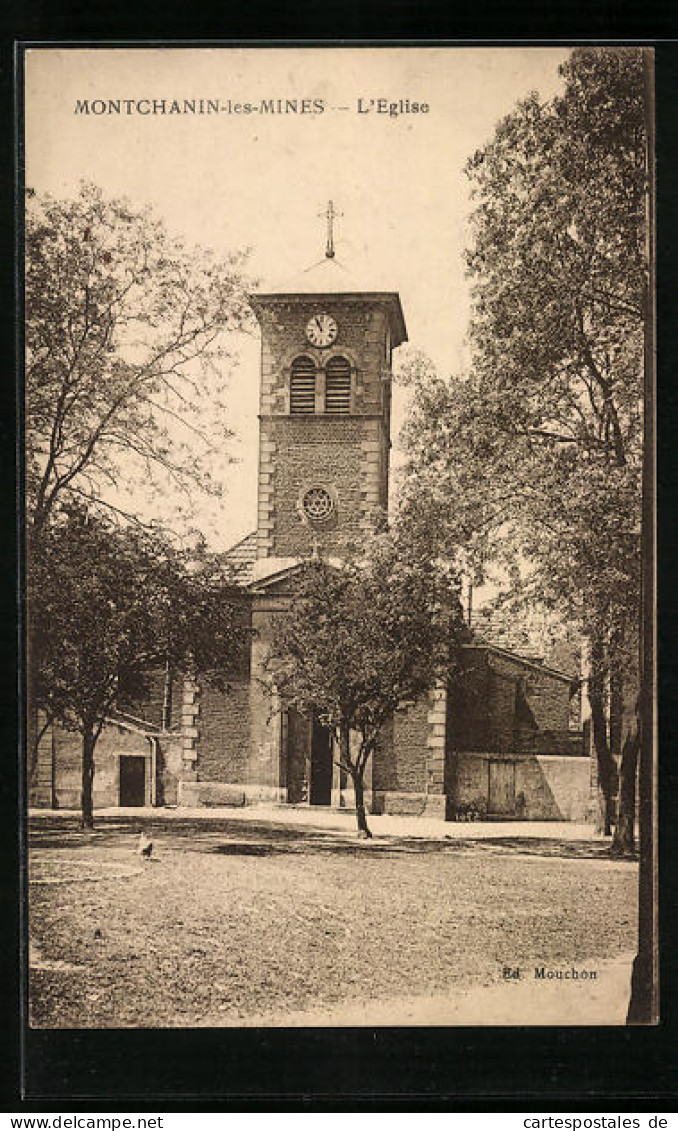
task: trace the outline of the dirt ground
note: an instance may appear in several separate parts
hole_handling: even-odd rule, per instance
[[[559,1023],[623,1023],[629,959],[635,949],[637,868],[632,862],[609,860],[605,842],[498,835],[428,839],[389,835],[362,842],[348,824],[345,831],[253,817],[246,820],[143,822],[155,845],[149,862],[136,853],[140,824],[131,817],[106,818],[93,833],[81,833],[74,818],[55,817],[32,822],[30,840],[30,971],[31,1023],[37,1027],[159,1027],[254,1024],[515,1024],[536,1022]],[[596,980],[534,978],[539,969],[598,971]],[[506,979],[505,967],[520,971],[520,978]]]

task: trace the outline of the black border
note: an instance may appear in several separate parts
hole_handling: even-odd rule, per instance
[[[675,881],[676,773],[671,757],[676,692],[675,625],[676,570],[672,568],[673,424],[677,421],[676,340],[671,341],[673,295],[676,289],[676,212],[678,208],[678,51],[673,43],[657,44],[658,306],[658,425],[659,593],[659,637],[662,752],[660,756],[660,936],[662,940],[661,1025],[647,1028],[232,1030],[178,1030],[46,1031],[6,1025],[0,1037],[8,1110],[137,1110],[305,1111],[476,1110],[606,1110],[663,1111],[676,1094],[674,989],[676,966],[671,907]],[[174,39],[157,38],[160,4],[124,14],[95,11],[81,2],[54,13],[25,5],[9,36],[45,45],[94,46],[89,37],[105,39],[99,46],[147,47],[146,36],[159,46],[279,46],[293,41],[255,38],[260,25],[276,33],[254,4],[238,14],[239,39],[177,42],[200,33],[201,14],[171,0],[163,5],[162,24],[171,23]],[[11,752],[16,744],[16,607],[11,585],[0,591],[7,634],[0,657],[7,700],[0,722],[5,749],[0,788],[2,850],[6,865],[19,863],[15,829],[17,780],[12,780]],[[595,14],[587,33],[560,39],[533,39],[548,32],[546,6],[534,4],[529,12],[504,12],[505,26],[490,30],[515,46],[529,23],[523,46],[574,45],[594,38],[599,44],[638,39],[638,6],[612,4]],[[6,578],[16,576],[15,474],[11,441],[15,411],[12,381],[0,382],[1,444],[3,563]],[[341,23],[346,38],[336,46],[444,46],[445,40],[422,38],[445,30],[424,9],[418,13],[419,27],[413,30],[411,2],[392,6],[388,40],[357,40],[356,28],[365,26],[365,15],[356,4]],[[13,340],[11,217],[13,213],[11,134],[4,130],[0,144],[8,147],[0,181],[0,206],[6,219],[2,277],[2,323]],[[19,1019],[16,933],[0,950],[0,970],[8,990],[6,1015]],[[16,926],[18,869],[5,868],[4,936]],[[11,44],[7,40],[0,69],[0,90],[7,124],[12,118]],[[293,19],[317,27],[317,7],[304,0]],[[451,45],[501,46],[501,40],[455,38]],[[652,31],[672,33],[668,4]],[[28,1089],[20,1099],[22,1040]],[[301,38],[294,45],[326,44],[329,40]],[[469,7],[456,12],[457,25],[469,17]],[[581,12],[572,12],[572,24],[581,23]],[[614,40],[596,38],[613,30]],[[418,39],[400,40],[403,30]]]

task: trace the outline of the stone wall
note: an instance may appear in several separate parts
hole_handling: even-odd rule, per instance
[[[278,299],[259,310],[262,338],[260,405],[262,414],[289,413],[288,384],[289,368],[295,357],[303,355],[311,358],[321,369],[332,356],[344,356],[358,371],[354,386],[353,411],[359,413],[381,413],[383,404],[381,381],[385,369],[390,372],[390,359],[386,350],[388,313],[380,303],[360,298],[356,300],[349,297],[320,298],[311,297],[289,301]],[[305,331],[309,318],[319,307],[335,318],[339,327],[338,337],[330,348],[316,349],[307,341]]]
[[[246,792],[243,786],[220,782],[192,781],[180,781],[178,791],[178,803],[182,808],[241,807],[246,804]]]
[[[157,803],[165,805],[176,805],[178,801],[178,790],[183,768],[183,750],[180,732],[170,734],[162,734],[157,740],[157,755],[160,765],[158,773],[159,782],[158,787]]]
[[[374,760],[373,775],[373,789],[378,792],[413,793],[423,793],[426,789],[428,715],[428,703],[425,697],[416,703],[396,713],[393,720],[392,739],[389,743],[382,743]]]
[[[198,781],[210,781],[226,783],[240,783],[245,781],[250,743],[250,729],[249,679],[229,680],[228,690],[222,690],[203,681],[200,693],[199,729],[197,775]]]
[[[411,705],[396,712],[391,729],[390,740],[382,744],[374,760],[372,803],[372,812],[408,815],[423,815],[444,817],[446,808],[446,689],[440,684]]]
[[[143,699],[133,698],[126,699],[123,697],[119,703],[121,712],[128,712],[136,718],[152,724],[157,727],[161,727],[163,723],[163,711],[165,695],[165,673],[161,668],[148,674],[147,681],[147,693]],[[181,721],[183,678],[175,675],[171,683],[171,696],[170,729],[179,728]]]
[[[81,737],[76,733],[68,732],[55,727],[44,735],[40,744],[35,787],[30,791],[29,802],[33,807],[79,809],[81,802],[81,771],[82,766]],[[147,801],[150,805],[151,791],[151,750],[149,741],[143,736],[113,725],[108,725],[103,728],[95,749],[95,773],[93,787],[93,801],[95,809],[119,805],[119,755],[140,755],[146,760],[146,781]]]
[[[585,821],[588,813],[590,760],[586,757],[558,756],[551,755],[541,756],[518,755],[512,758],[503,754],[477,752],[457,754],[455,758],[456,806],[463,806],[484,798],[486,805],[489,799],[489,763],[506,762],[514,764],[516,805],[512,817],[528,820],[552,820]]]
[[[312,547],[309,529],[300,522],[297,508],[301,492],[314,484],[333,486],[337,493],[337,515],[318,536],[327,552],[337,551],[346,539],[370,528],[370,512],[387,506],[390,398],[390,351],[387,346],[388,313],[380,304],[335,297],[292,302],[278,301],[258,311],[262,329],[262,363],[260,409],[260,451],[258,513],[258,553],[260,557],[307,555]],[[289,383],[291,362],[301,354],[312,359],[317,367],[316,415],[289,416]],[[347,416],[324,415],[324,367],[332,356],[346,357],[352,370],[351,414]],[[337,320],[340,333],[334,346],[321,350],[309,346],[304,334],[310,314],[320,306]]]
[[[187,676],[183,683],[182,695],[181,728],[183,751],[182,783],[179,793],[180,803],[189,805],[187,783],[212,782],[216,786],[234,783],[242,784],[246,779],[252,735],[250,697],[251,606],[249,599],[243,598],[237,616],[242,631],[229,669],[223,672],[219,681],[206,677]]]
[[[459,657],[456,670],[450,684],[448,699],[448,744],[458,750],[491,749],[491,714],[488,707],[490,696],[490,671],[485,651],[478,649],[463,649]]]
[[[534,753],[546,752],[538,741],[538,734],[549,731],[562,736],[557,740],[564,749],[572,746],[564,735],[569,725],[569,681],[548,670],[491,649],[479,647],[463,649],[450,692],[451,711],[449,717],[451,740],[456,750],[483,750]]]
[[[259,518],[268,533],[267,556],[309,557],[313,546],[313,532],[300,520],[299,505],[304,491],[315,485],[330,487],[336,492],[335,514],[329,523],[316,531],[320,549],[326,553],[340,555],[348,541],[371,528],[374,512],[385,505],[382,449],[384,441],[382,420],[356,417],[299,416],[295,417],[270,418],[261,422],[262,443],[273,446],[276,456],[268,473],[271,495],[260,510]]]

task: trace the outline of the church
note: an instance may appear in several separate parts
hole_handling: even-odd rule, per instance
[[[260,677],[275,618],[286,614],[301,562],[314,553],[340,559],[342,543],[368,533],[388,505],[393,354],[408,337],[399,293],[375,289],[353,277],[334,255],[330,210],[326,256],[290,284],[250,296],[261,334],[257,529],[226,554],[242,591],[243,613],[252,632],[249,654],[225,692],[190,678],[170,688],[158,682],[157,693],[131,714],[119,712],[104,729],[97,746],[94,807],[170,805],[189,808],[268,804],[351,807],[352,798],[334,760],[330,735],[324,727],[271,700]],[[503,643],[470,631],[455,677],[440,682],[425,698],[398,711],[366,771],[366,803],[371,812],[453,819],[585,820],[589,808],[591,764],[571,709],[575,672],[557,670],[533,655],[519,654]],[[78,808],[80,783],[79,738],[55,729],[43,738],[31,801],[36,806]]]

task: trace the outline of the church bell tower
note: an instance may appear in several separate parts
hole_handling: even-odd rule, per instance
[[[336,213],[331,201],[327,210],[327,244],[324,258],[292,282],[278,289],[250,296],[261,330],[260,436],[257,541],[257,559],[305,558],[316,552],[341,556],[342,545],[374,528],[379,512],[385,512],[388,499],[392,365],[392,351],[408,338],[398,293],[370,289],[337,261],[334,252],[333,223]]]

